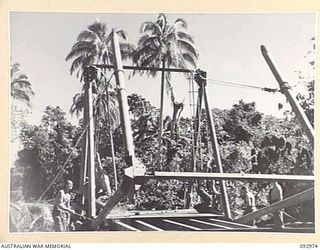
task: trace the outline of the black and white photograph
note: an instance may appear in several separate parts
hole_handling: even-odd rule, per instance
[[[312,12],[163,12],[156,9],[151,13],[19,11],[11,10],[8,14],[9,25],[10,125],[10,165],[8,223],[8,234],[67,233],[147,232],[173,232],[242,233],[242,235],[269,233],[311,235],[316,233],[314,146],[314,116],[316,61],[316,32],[317,14]]]

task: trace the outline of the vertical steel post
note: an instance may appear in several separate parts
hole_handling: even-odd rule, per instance
[[[286,97],[290,104],[292,108],[292,109],[298,118],[303,128],[303,129],[313,147],[314,141],[314,130],[310,122],[304,112],[302,108],[295,98],[292,93],[291,88],[288,83],[284,81],[271,56],[268,52],[267,48],[263,45],[261,45],[261,50],[262,54],[278,83],[282,92]]]
[[[207,77],[206,72],[200,72],[202,78],[203,78],[201,82],[203,89],[203,95],[207,117],[207,120],[210,133],[210,138],[213,150],[213,151],[215,162],[217,166],[220,173],[223,173],[223,168],[220,156],[218,142],[216,134],[215,126],[209,102],[206,91],[206,79]],[[224,179],[220,181],[220,186],[222,198],[222,204],[224,213],[226,218],[231,220],[232,218],[226,187]]]

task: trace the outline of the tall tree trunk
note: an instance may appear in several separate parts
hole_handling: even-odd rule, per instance
[[[161,87],[160,106],[159,122],[159,126],[158,145],[158,165],[157,163],[158,170],[162,170],[161,159],[162,142],[163,124],[163,117],[164,101],[165,93],[164,95],[165,85],[165,72],[163,69],[161,76]],[[165,61],[163,58],[162,63],[162,67],[164,70],[165,66]]]
[[[171,138],[172,140],[174,136],[174,132],[176,132],[178,126],[181,113],[183,109],[183,103],[173,102],[173,111],[171,127]]]

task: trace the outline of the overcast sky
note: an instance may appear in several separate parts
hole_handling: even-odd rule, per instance
[[[305,56],[310,49],[311,44],[310,40],[315,34],[316,15],[312,13],[254,13],[171,13],[167,15],[171,23],[181,16],[188,21],[188,30],[196,39],[196,46],[200,53],[199,68],[207,71],[208,78],[218,80],[252,85],[262,87],[277,88],[278,85],[260,52],[260,45],[264,44],[274,58],[286,81],[293,85],[298,81],[294,70],[304,69],[306,62]],[[21,63],[21,70],[29,76],[35,95],[33,102],[33,113],[27,120],[38,125],[46,105],[59,106],[66,112],[73,123],[77,123],[77,118],[71,118],[69,112],[73,96],[80,91],[82,87],[78,79],[69,72],[71,61],[66,62],[65,58],[76,40],[78,34],[97,19],[106,23],[110,31],[113,27],[126,30],[132,43],[136,44],[140,36],[139,27],[145,21],[152,21],[156,19],[157,13],[120,14],[110,13],[58,13],[44,12],[40,13],[10,12],[11,63]],[[242,89],[209,84],[208,90],[211,106],[224,109],[229,108],[241,99],[247,102],[256,102],[258,110],[268,114],[279,116],[278,103],[285,102],[284,96],[255,90]],[[150,101],[154,106],[159,107],[160,76],[154,79],[145,77],[136,76],[126,82],[127,92],[140,94]],[[182,76],[175,74],[172,83],[178,100],[183,101],[189,107],[188,81]],[[166,112],[171,114],[171,108],[168,100],[166,106]],[[190,116],[190,110],[186,107],[183,116]]]

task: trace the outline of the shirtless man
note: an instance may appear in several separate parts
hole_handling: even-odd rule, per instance
[[[75,211],[71,209],[70,202],[71,198],[70,191],[71,191],[73,187],[73,183],[70,179],[65,182],[64,188],[59,191],[55,198],[55,200],[52,214],[53,216],[54,224],[54,228],[56,232],[58,232],[69,231],[70,215],[75,213]]]

